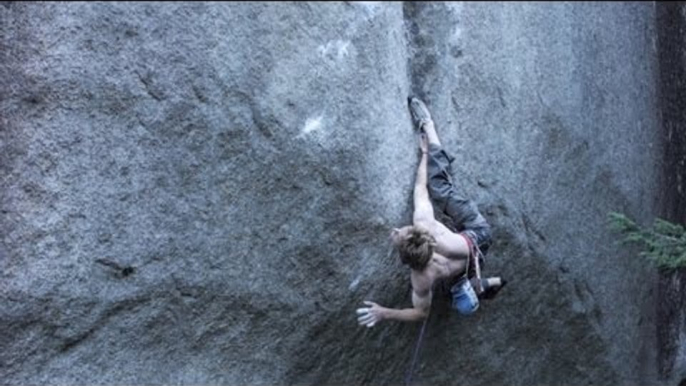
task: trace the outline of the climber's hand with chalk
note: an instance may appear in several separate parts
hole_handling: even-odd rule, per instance
[[[356,310],[358,317],[358,323],[365,326],[370,328],[383,319],[383,312],[384,308],[377,304],[373,302],[369,301],[364,301],[365,306],[366,305],[370,307],[360,308]]]

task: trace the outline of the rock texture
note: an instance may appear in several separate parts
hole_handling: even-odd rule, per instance
[[[648,3],[563,4],[471,3],[166,3],[4,3],[0,8],[0,283],[0,379],[11,384],[401,384],[419,328],[418,324],[384,323],[372,329],[357,327],[354,311],[366,298],[395,307],[409,306],[409,277],[387,242],[390,228],[410,222],[417,144],[405,97],[416,93],[428,101],[445,146],[457,156],[456,178],[494,226],[496,239],[485,268],[512,281],[497,300],[483,305],[477,315],[467,318],[452,313],[437,294],[414,380],[423,384],[629,384],[666,382],[658,373],[654,305],[657,274],[635,257],[635,251],[616,245],[605,224],[608,211],[623,211],[647,223],[658,212],[663,148],[656,91],[658,65],[655,7]]]
[[[660,217],[676,223],[686,224],[686,194],[684,190],[686,157],[686,2],[673,3],[659,3],[656,8],[657,16],[660,21],[658,26],[659,98],[664,144],[663,171],[664,179],[661,197]],[[675,272],[662,272],[658,288],[658,295],[661,300],[657,305],[657,325],[658,369],[662,378],[673,379],[672,384],[682,384],[686,382],[686,315],[686,270],[682,269]]]

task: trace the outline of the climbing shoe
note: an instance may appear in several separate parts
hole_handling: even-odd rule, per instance
[[[408,100],[409,108],[414,122],[418,129],[422,130],[421,129],[425,123],[432,121],[432,119],[429,111],[425,104],[419,99],[415,97],[409,97]]]
[[[487,279],[481,279],[483,291],[477,295],[481,299],[491,300],[491,299],[495,298],[499,291],[503,289],[508,282],[504,279],[501,278],[501,285],[489,285]]]

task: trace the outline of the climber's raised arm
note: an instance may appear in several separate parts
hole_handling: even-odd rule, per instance
[[[422,135],[420,139],[421,158],[418,166],[417,171],[414,189],[414,206],[413,221],[414,225],[421,225],[427,228],[432,228],[433,222],[435,222],[433,207],[431,203],[430,196],[428,191],[427,180],[428,146],[426,136]]]

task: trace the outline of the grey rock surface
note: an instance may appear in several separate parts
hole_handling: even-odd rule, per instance
[[[656,92],[658,66],[655,7],[649,3],[295,3],[4,3],[0,8],[0,327],[0,379],[7,384],[394,384],[402,383],[420,325],[386,322],[370,330],[357,326],[354,311],[366,298],[392,307],[409,307],[409,276],[387,241],[390,228],[409,223],[418,145],[405,100],[412,93],[426,99],[444,144],[458,158],[456,179],[496,229],[486,271],[506,276],[512,284],[471,318],[455,315],[437,294],[414,380],[424,384],[655,384],[666,381],[658,375],[654,302],[658,276],[606,229],[606,214],[615,209],[647,222],[658,212],[663,148]]]

